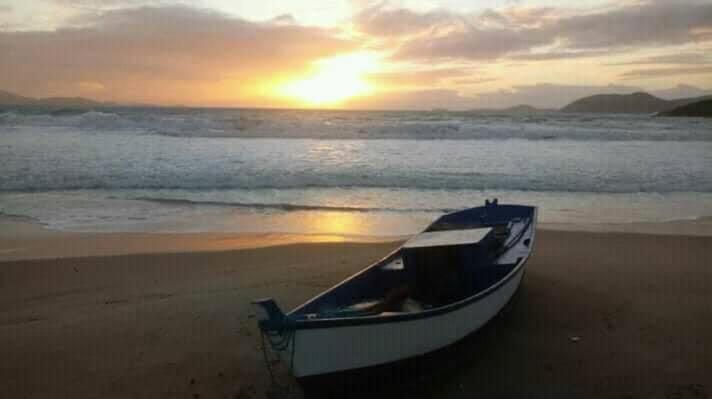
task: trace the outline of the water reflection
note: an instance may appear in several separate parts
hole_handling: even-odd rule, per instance
[[[222,226],[223,231],[258,233],[276,233],[322,235],[334,235],[344,237],[399,237],[408,236],[416,233],[426,226],[432,219],[433,215],[410,215],[407,219],[400,214],[391,212],[307,211],[279,212],[253,212],[241,210],[233,212],[230,218],[223,219]],[[214,221],[202,219],[214,229]]]
[[[321,212],[305,219],[305,228],[310,231],[325,233],[345,235],[349,234],[366,235],[370,232],[366,222],[363,217],[357,216],[355,212]]]
[[[358,164],[363,162],[363,152],[366,146],[365,142],[352,140],[344,141],[324,141],[318,140],[313,142],[308,148],[307,155],[310,161],[316,161],[324,165],[336,165],[349,166]]]

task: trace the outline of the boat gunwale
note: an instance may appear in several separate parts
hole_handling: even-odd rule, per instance
[[[417,312],[385,315],[375,315],[352,317],[309,319],[292,319],[290,328],[295,330],[339,327],[402,322],[438,316],[442,314],[449,313],[474,303],[488,296],[507,283],[521,271],[533,252],[536,232],[537,207],[533,206],[532,216],[527,224],[523,229],[517,243],[521,240],[528,229],[532,227],[528,254],[519,260],[509,273],[487,288],[468,297],[442,306]],[[285,316],[289,317],[338,287],[365,273],[375,267],[382,266],[384,262],[402,250],[402,245],[380,260],[344,280],[292,310]]]

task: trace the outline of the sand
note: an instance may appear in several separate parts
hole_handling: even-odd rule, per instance
[[[321,242],[317,243],[265,242],[269,247],[245,249],[245,236],[217,236],[209,235],[94,234],[21,232],[20,226],[0,237],[3,259],[0,263],[0,398],[169,397],[231,398],[300,397],[305,393],[278,367],[277,379],[283,388],[272,387],[263,362],[251,299],[273,295],[286,309],[296,305],[391,251],[398,243]],[[473,397],[608,398],[706,398],[712,393],[712,237],[552,231],[541,230],[521,291],[505,312],[481,332],[431,361],[432,369],[412,380],[390,385],[408,397],[469,398]],[[142,243],[144,250],[137,254],[125,254],[127,242]],[[52,239],[54,249],[42,248],[38,241]],[[393,392],[387,389],[369,394],[393,397]],[[35,250],[41,259],[28,259]],[[61,247],[76,249],[63,253]],[[7,252],[13,248],[33,248]]]
[[[321,234],[219,233],[88,233],[61,231],[49,229],[28,218],[0,215],[0,262],[4,261],[30,259],[48,259],[137,254],[178,253],[216,251],[250,248],[256,248],[295,243],[359,242],[381,242],[398,240],[398,237],[353,236]]]

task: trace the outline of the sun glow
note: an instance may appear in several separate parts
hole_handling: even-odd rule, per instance
[[[368,94],[375,89],[363,76],[377,69],[379,57],[373,53],[365,52],[359,52],[316,61],[317,71],[313,76],[289,82],[279,90],[282,95],[312,106],[336,104],[349,98]]]

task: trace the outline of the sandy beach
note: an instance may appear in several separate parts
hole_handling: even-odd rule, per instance
[[[0,398],[139,397],[245,398],[302,397],[306,393],[277,365],[279,387],[272,386],[262,356],[251,299],[272,295],[287,308],[298,304],[391,251],[399,242],[304,242],[304,237],[197,234],[101,234],[53,232],[15,220],[11,229],[3,228],[0,245]],[[712,268],[712,237],[541,230],[521,291],[508,309],[485,329],[435,358],[416,379],[390,384],[389,391],[371,391],[370,396],[391,396],[398,392],[413,397],[476,397],[706,398],[712,393],[711,375],[712,365]]]

